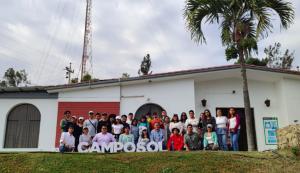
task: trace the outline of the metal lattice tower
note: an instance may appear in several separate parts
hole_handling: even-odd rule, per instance
[[[88,73],[87,68],[87,64],[88,60],[91,60],[92,56],[92,25],[91,16],[92,4],[92,0],[86,0],[87,4],[86,5],[86,12],[85,25],[84,40],[83,51],[81,67],[81,82],[84,76],[84,75]]]

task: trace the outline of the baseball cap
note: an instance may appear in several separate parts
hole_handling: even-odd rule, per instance
[[[76,119],[78,118],[74,115],[73,114],[72,118]]]
[[[212,124],[208,124],[207,127],[208,128],[212,128]]]
[[[121,118],[122,117],[118,116],[115,118],[121,120]]]
[[[79,120],[84,120],[84,118],[83,117],[79,117]]]
[[[92,111],[87,112],[90,114],[94,114],[94,112]]]

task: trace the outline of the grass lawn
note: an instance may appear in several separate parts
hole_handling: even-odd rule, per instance
[[[280,155],[269,152],[208,152],[201,151],[197,152],[171,152],[149,153],[131,153],[103,154],[91,153],[87,154],[79,153],[62,154],[58,153],[0,153],[0,173],[10,172],[14,173],[23,172],[48,172],[52,173],[57,172],[68,172],[72,173],[79,172],[85,173],[86,172],[124,172],[133,173],[137,172],[150,173],[162,172],[160,173],[183,172],[203,172],[207,173],[212,172],[239,172],[237,173],[253,172],[257,173],[262,172],[278,172],[282,173],[291,172],[300,172],[300,159],[293,156],[288,151],[280,152]]]

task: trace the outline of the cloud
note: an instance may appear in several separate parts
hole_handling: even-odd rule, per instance
[[[120,77],[123,72],[127,72],[132,76],[136,76],[141,60],[149,52],[152,59],[152,71],[155,73],[194,68],[231,64],[225,60],[224,49],[221,44],[218,26],[214,25],[203,25],[207,41],[207,45],[198,45],[190,40],[190,34],[186,29],[183,17],[184,0],[117,0],[101,1],[93,0],[92,22],[93,28],[93,65],[91,71],[95,77],[103,79]],[[11,0],[1,4],[0,9],[0,62],[0,75],[2,76],[7,68],[12,67],[19,69],[26,69],[33,84],[42,85],[62,84],[66,82],[64,68],[72,61],[75,71],[74,77],[78,77],[81,61],[83,40],[85,9],[85,1],[78,0],[54,0],[50,1],[30,0]],[[277,26],[269,37],[259,43],[260,50],[276,41],[280,41],[284,48],[299,51],[297,32],[300,28],[300,17],[298,13],[300,9],[300,2],[293,0],[296,13],[295,22],[288,31],[280,31]],[[258,56],[263,56],[262,50]],[[299,58],[295,63],[300,64]],[[300,52],[296,52],[296,58]]]

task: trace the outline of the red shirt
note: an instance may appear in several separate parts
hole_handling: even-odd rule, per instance
[[[160,125],[160,128],[164,129],[163,123],[161,119],[160,118],[156,118],[152,120],[151,119],[150,125],[151,129],[154,129],[154,125],[157,123],[161,124]]]
[[[183,136],[178,134],[179,135],[171,135],[167,143],[167,149],[170,150],[171,150],[171,147],[173,141],[173,147],[174,147],[173,149],[177,151],[181,151],[184,145],[184,141]]]

